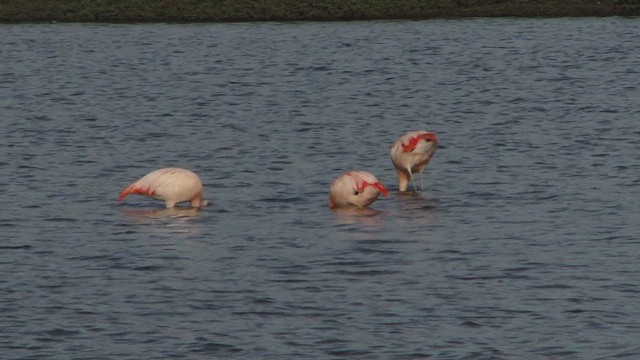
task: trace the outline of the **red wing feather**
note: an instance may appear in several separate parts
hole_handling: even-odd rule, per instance
[[[121,201],[125,199],[128,195],[133,194],[137,194],[151,196],[156,192],[152,191],[149,187],[142,187],[138,186],[137,182],[136,182],[127,187],[126,189],[121,192],[118,198],[118,201]]]
[[[372,186],[377,189],[386,197],[388,196],[388,190],[386,189],[382,183],[378,182],[374,183],[376,184],[370,184],[368,185]]]
[[[437,139],[435,135],[432,133],[423,133],[411,138],[407,144],[403,143],[402,144],[402,151],[405,152],[412,152],[416,147],[420,140],[422,140],[433,141],[437,143]]]
[[[368,186],[374,187],[375,188],[379,191],[386,197],[388,196],[388,191],[381,182],[370,183],[359,177],[355,177],[356,183],[356,191],[361,192]]]
[[[415,148],[420,139],[419,137],[412,137],[407,144],[403,143],[402,146],[402,151],[406,153],[407,152],[411,152],[416,149]]]

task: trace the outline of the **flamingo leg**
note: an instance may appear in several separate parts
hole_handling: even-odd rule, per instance
[[[407,172],[397,167],[396,171],[398,179],[398,188],[400,192],[408,191],[407,190],[409,177]]]
[[[408,168],[409,175],[412,183],[413,185],[414,191],[418,191],[415,183],[413,175],[411,171],[411,168]]]
[[[420,186],[421,191],[424,191],[424,185],[423,176],[423,172],[418,173],[420,174],[420,182],[421,188]]]

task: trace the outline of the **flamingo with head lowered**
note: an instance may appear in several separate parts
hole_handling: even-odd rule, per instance
[[[388,195],[388,191],[384,186],[375,176],[368,172],[362,171],[350,171],[337,178],[331,185],[329,195],[329,207],[333,208],[342,207],[347,207],[366,208],[378,198],[381,194]]]
[[[202,198],[203,189],[201,180],[194,172],[180,168],[163,168],[149,173],[126,188],[120,194],[118,200],[121,201],[131,194],[137,194],[147,196],[155,199],[164,201],[167,208],[173,208],[177,204],[183,202],[190,202],[192,207],[196,208],[206,206],[208,202]]]
[[[402,193],[407,190],[409,178],[411,181],[416,192],[417,188],[413,176],[414,173],[420,173],[421,190],[423,190],[423,183],[422,174],[425,168],[430,161],[436,149],[438,142],[436,136],[433,132],[429,132],[422,130],[417,131],[412,131],[405,134],[398,138],[391,147],[391,160],[396,170],[399,184],[399,189]]]

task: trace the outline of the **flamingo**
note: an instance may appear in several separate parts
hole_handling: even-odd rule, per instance
[[[420,173],[421,190],[423,190],[423,180],[422,173],[434,154],[438,141],[434,133],[421,130],[418,131],[411,131],[399,137],[394,143],[391,148],[391,159],[396,170],[399,184],[399,190],[402,192],[406,191],[408,186],[408,180],[411,179],[414,190],[418,191],[413,177],[413,173]]]
[[[329,207],[331,208],[352,206],[358,208],[366,208],[378,198],[381,193],[386,197],[389,193],[384,186],[375,176],[368,172],[362,171],[350,171],[337,178],[331,185],[329,195]]]
[[[202,183],[198,175],[188,170],[180,168],[163,168],[149,173],[123,190],[120,194],[118,200],[122,201],[130,194],[138,194],[164,201],[167,208],[173,208],[178,203],[190,201],[192,207],[197,208],[202,207],[207,205],[207,201],[202,199]]]

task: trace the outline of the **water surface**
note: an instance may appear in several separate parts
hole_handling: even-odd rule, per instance
[[[496,19],[331,23],[271,23],[168,25],[21,24],[0,26],[0,146],[1,241],[0,246],[0,348],[7,359],[273,358],[460,359],[637,358],[639,354],[640,140],[639,110],[640,54],[636,20],[615,18],[581,19]],[[210,208],[165,210],[160,202],[133,196],[118,204],[117,195],[126,185],[152,170],[169,166],[187,167],[202,176]],[[390,144],[404,132],[418,129],[436,131],[441,143],[426,173],[424,192],[400,194],[389,157]],[[369,212],[334,212],[327,208],[327,189],[334,178],[351,169],[371,171],[394,192],[374,203]]]

